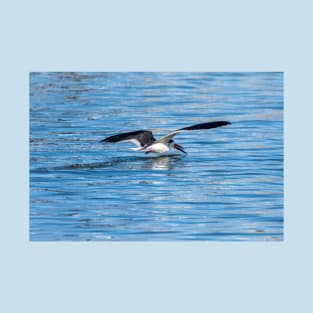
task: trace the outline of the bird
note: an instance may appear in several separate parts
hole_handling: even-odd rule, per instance
[[[162,154],[170,151],[171,147],[182,152],[186,155],[187,153],[183,147],[175,142],[172,138],[181,132],[197,130],[210,129],[228,125],[232,124],[228,121],[213,121],[211,122],[202,123],[178,129],[169,133],[165,136],[157,140],[153,135],[152,131],[148,130],[140,130],[122,133],[110,136],[103,139],[99,142],[119,143],[117,142],[130,142],[134,143],[138,147],[134,148],[130,148],[133,150],[143,152],[147,154],[150,153],[155,153]]]

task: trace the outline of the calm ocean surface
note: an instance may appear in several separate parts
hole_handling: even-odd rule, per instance
[[[283,240],[284,224],[283,195],[283,73],[61,73],[30,73],[30,239],[36,241],[138,240],[143,241],[149,240],[272,241]],[[176,136],[175,141],[184,147],[189,154],[185,156],[177,151],[165,156],[147,155],[129,150],[133,145],[129,143],[111,144],[98,142],[103,138],[117,133],[150,128],[158,139],[172,130],[195,124],[215,120],[226,120],[232,122],[229,126],[208,130],[186,132]]]

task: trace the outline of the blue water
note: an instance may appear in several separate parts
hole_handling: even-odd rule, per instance
[[[31,73],[30,78],[30,240],[66,240],[75,241],[98,240],[162,240],[268,241],[283,240],[284,222],[283,199],[283,73]],[[165,156],[147,155],[130,150],[132,143],[111,144],[98,142],[103,138],[117,133],[150,128],[158,138],[172,130],[195,124],[215,120],[227,120],[233,124],[210,130],[185,132],[173,138],[189,153],[185,156],[177,151]]]

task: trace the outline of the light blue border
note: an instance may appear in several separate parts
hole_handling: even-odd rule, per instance
[[[312,214],[310,194],[313,185],[307,175],[312,168],[311,140],[305,138],[310,132],[312,109],[307,113],[308,104],[312,105],[312,49],[308,46],[312,25],[310,1],[298,1],[293,4],[281,1],[135,1],[56,1],[47,3],[29,0],[24,2],[8,1],[2,7],[1,92],[2,183],[1,270],[1,312],[195,312],[313,312],[307,284],[312,281],[312,256],[310,252],[312,233]],[[263,243],[95,243],[30,243],[28,238],[28,76],[30,71],[281,71],[285,72],[285,192],[285,223],[285,242]]]

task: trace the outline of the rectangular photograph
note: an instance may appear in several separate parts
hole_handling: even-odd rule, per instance
[[[280,72],[30,72],[30,83],[30,157],[29,240],[34,241],[284,241],[284,73]]]

